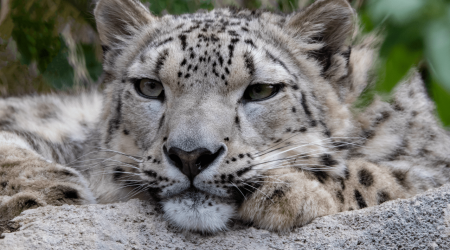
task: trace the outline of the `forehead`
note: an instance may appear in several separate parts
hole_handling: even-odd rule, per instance
[[[297,80],[298,76],[293,58],[290,57],[283,45],[279,43],[273,30],[279,27],[283,17],[268,13],[258,15],[246,14],[233,14],[227,9],[204,13],[200,13],[177,16],[166,16],[161,18],[159,22],[162,27],[158,30],[158,34],[148,38],[134,58],[129,68],[129,74],[135,77],[149,77],[168,80],[180,84],[191,81],[198,81],[200,76],[215,83],[230,86],[244,82],[250,82],[254,80],[271,82],[276,81]],[[264,28],[261,23],[266,20]]]

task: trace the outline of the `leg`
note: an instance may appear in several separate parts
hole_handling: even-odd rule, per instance
[[[95,203],[95,199],[88,187],[88,185],[83,176],[73,169],[54,163],[48,161],[30,149],[26,142],[19,137],[11,133],[4,132],[0,132],[0,217],[3,220],[8,220],[18,215],[24,210],[41,206],[50,205],[75,204],[88,204]]]

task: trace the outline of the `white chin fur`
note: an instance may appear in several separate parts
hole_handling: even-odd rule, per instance
[[[206,233],[213,233],[227,229],[226,223],[234,216],[235,209],[233,205],[221,202],[202,193],[190,192],[166,200],[162,202],[163,206],[164,214],[165,219],[175,226],[181,229]]]

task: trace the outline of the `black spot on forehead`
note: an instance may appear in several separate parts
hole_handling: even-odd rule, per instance
[[[255,71],[255,67],[253,57],[249,52],[246,52],[244,55],[245,65],[247,69],[248,73],[249,71],[250,76],[253,76]]]
[[[247,44],[248,44],[253,48],[257,48],[252,39],[247,39],[243,41]]]
[[[167,48],[166,50],[159,54],[159,55],[156,62],[156,66],[154,72],[155,75],[159,75],[160,70],[161,70],[164,65],[166,59],[167,59],[169,53]]]
[[[185,50],[187,46],[187,38],[185,34],[182,34],[177,37],[180,39],[183,51],[184,50]]]

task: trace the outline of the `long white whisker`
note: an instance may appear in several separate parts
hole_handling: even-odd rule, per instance
[[[143,162],[142,158],[141,160],[136,159],[142,157],[132,156],[122,152],[117,151],[110,149],[103,148],[101,147],[97,147],[101,149],[100,151],[106,152],[110,152],[122,155],[139,163],[142,163]]]
[[[240,193],[241,193],[245,200],[247,200],[246,196],[244,195],[237,185],[230,181],[231,184],[237,188]]]
[[[251,187],[259,191],[260,192],[274,204],[274,201],[263,192],[257,188],[250,185],[244,182],[243,184]]]

